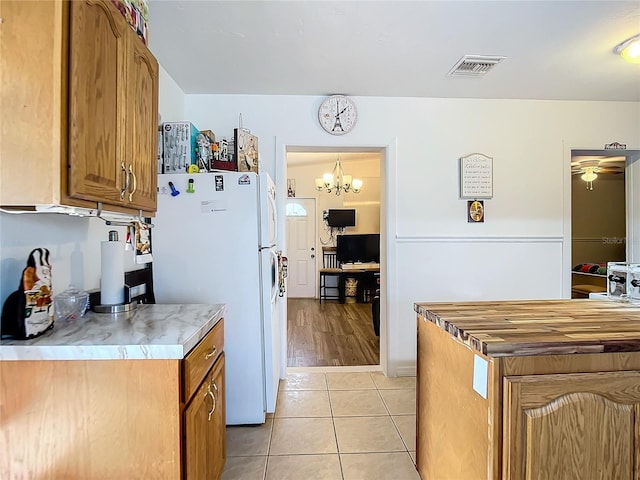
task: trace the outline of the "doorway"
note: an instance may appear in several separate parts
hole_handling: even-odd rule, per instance
[[[591,295],[606,294],[607,286],[607,263],[632,261],[632,249],[637,227],[632,211],[633,195],[633,175],[629,175],[637,165],[632,165],[640,156],[640,151],[584,150],[571,150],[571,298],[587,298]]]
[[[287,306],[288,367],[313,366],[349,366],[380,365],[380,338],[374,333],[372,297],[366,302],[341,303],[337,300],[323,300],[321,305],[318,298],[318,271],[322,266],[322,247],[336,246],[337,235],[357,233],[382,233],[380,226],[383,215],[380,172],[381,168],[381,149],[363,148],[337,149],[333,147],[312,147],[307,149],[300,147],[286,152],[286,180],[288,197],[284,205],[290,211],[292,205],[315,199],[315,240],[307,248],[306,257],[314,256],[316,261],[311,279],[308,267],[310,262],[292,262],[291,258],[297,255],[300,238],[308,234],[300,234],[301,226],[296,224],[293,216],[287,218],[285,227],[287,243],[286,250],[289,257],[289,286]],[[339,157],[345,175],[363,180],[361,193],[317,191],[316,179],[333,170]],[[356,225],[338,229],[329,227],[325,213],[334,209],[348,209],[356,211]],[[298,283],[314,285],[314,290],[298,288]],[[300,257],[306,254],[300,249]]]

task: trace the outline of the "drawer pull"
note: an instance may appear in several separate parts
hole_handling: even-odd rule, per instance
[[[206,354],[205,355],[205,360],[207,360],[216,355],[217,354],[217,350],[216,346],[213,346],[212,351]]]
[[[208,413],[208,421],[211,421],[211,419],[216,407],[216,400],[214,395],[210,387],[209,385],[207,393],[205,395],[205,400],[207,396],[210,396],[212,400],[212,408]]]

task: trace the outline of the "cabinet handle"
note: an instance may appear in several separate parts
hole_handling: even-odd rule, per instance
[[[217,400],[215,395],[212,395],[213,403],[213,408],[211,412],[212,415],[215,411],[217,404]],[[213,382],[213,378],[212,380],[212,384],[215,391],[216,395],[218,394],[218,389],[217,385]]]
[[[125,175],[124,182],[124,186],[121,190],[120,195],[120,199],[123,200],[126,192],[129,188],[130,183],[130,179],[129,174],[126,169],[123,161],[121,164],[121,170],[124,174]]]
[[[207,353],[204,358],[207,360],[216,355],[217,353],[217,349],[215,345],[214,345],[211,352]]]
[[[137,188],[137,179],[135,173],[133,172],[132,165],[130,165],[129,168],[129,172],[130,174],[133,178],[133,188],[130,192],[129,197],[129,201],[130,203],[133,199],[133,194],[136,192]]]
[[[216,407],[216,400],[210,386],[208,386],[208,390],[206,394],[205,395],[205,400],[207,396],[210,396],[212,400],[212,408],[208,413],[208,421],[211,421],[211,419]]]

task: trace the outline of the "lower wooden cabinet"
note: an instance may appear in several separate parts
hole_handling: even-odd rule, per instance
[[[487,356],[471,350],[437,325],[418,317],[417,453],[417,467],[422,479],[557,480],[605,479],[610,480],[640,480],[640,352],[627,352],[516,356]]]
[[[517,376],[504,378],[504,397],[503,414],[505,421],[504,449],[505,479],[581,479],[592,478],[637,480],[640,476],[640,371],[624,372],[581,373],[571,374]]]
[[[217,479],[221,477],[225,461],[225,412],[224,391],[225,387],[224,376],[225,359],[223,353],[203,381],[193,397],[189,406],[184,413],[184,431],[185,435],[184,446],[185,479],[189,480],[208,479]]]
[[[225,463],[225,389],[223,341],[223,319],[183,359],[129,360],[14,361],[0,361],[0,479],[111,479],[219,480]]]

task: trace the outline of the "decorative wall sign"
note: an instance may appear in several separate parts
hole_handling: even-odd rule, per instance
[[[493,198],[493,193],[492,158],[479,153],[475,153],[460,158],[460,198],[470,198],[474,199],[481,198]]]
[[[468,223],[484,223],[484,206],[483,201],[474,200],[472,201],[468,201]]]
[[[625,150],[626,148],[626,144],[622,144],[618,142],[612,142],[614,143],[606,144],[605,145],[605,150],[611,150],[609,149],[620,150]]]

